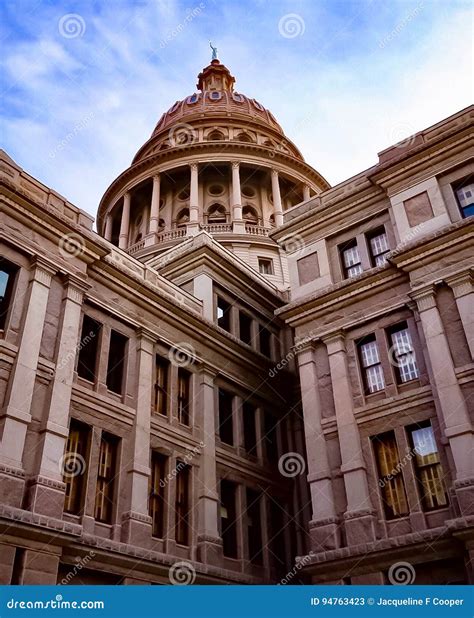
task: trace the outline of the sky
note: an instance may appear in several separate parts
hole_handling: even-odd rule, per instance
[[[236,90],[256,99],[272,111],[289,138],[297,145],[308,163],[314,167],[333,185],[375,164],[380,151],[470,105],[473,99],[472,8],[468,0],[290,0],[191,0],[187,2],[162,0],[63,1],[59,0],[2,0],[0,7],[1,74],[1,146],[26,171],[67,198],[71,202],[93,215],[106,188],[130,163],[137,150],[148,139],[159,117],[176,101],[194,93],[197,75],[210,61],[209,39],[217,46],[219,58],[236,78]]]

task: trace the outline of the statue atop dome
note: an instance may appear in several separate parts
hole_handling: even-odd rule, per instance
[[[217,51],[218,53],[217,47],[215,47],[213,46],[211,41],[209,41],[210,48],[212,49],[212,60],[217,60],[218,58]]]

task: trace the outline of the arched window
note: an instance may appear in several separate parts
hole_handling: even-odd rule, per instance
[[[164,219],[160,218],[159,220],[158,229],[159,232],[163,231],[165,228],[165,223]]]
[[[269,223],[271,227],[275,227],[275,218],[274,214],[271,214],[269,218]]]
[[[185,208],[178,213],[178,215],[176,221],[177,226],[180,227],[184,226],[189,222],[190,218],[189,213],[189,209]]]
[[[207,213],[208,217],[208,223],[227,223],[227,214],[225,208],[222,204],[216,203],[211,205],[208,209]]]
[[[221,131],[217,130],[213,130],[208,136],[208,140],[215,141],[221,141],[225,139],[224,135]]]
[[[258,215],[256,211],[253,207],[247,205],[243,207],[242,212],[242,216],[244,220],[250,223],[254,224],[258,224]]]
[[[247,133],[246,132],[242,132],[238,134],[236,139],[241,142],[249,143],[253,143],[254,141],[252,137]]]

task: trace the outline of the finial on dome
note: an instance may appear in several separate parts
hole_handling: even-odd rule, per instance
[[[217,47],[215,47],[213,46],[211,41],[209,41],[210,48],[212,49],[212,60],[217,60],[218,58],[217,51],[218,53]]]

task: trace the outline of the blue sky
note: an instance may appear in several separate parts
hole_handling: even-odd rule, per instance
[[[469,105],[473,97],[470,1],[306,0],[299,1],[259,0],[192,0],[188,2],[159,0],[67,1],[3,0],[0,10],[2,118],[2,147],[27,171],[93,215],[102,194],[115,177],[129,165],[134,154],[149,136],[162,112],[195,90],[197,73],[210,61],[209,38],[218,46],[220,60],[228,66],[236,78],[236,89],[260,101],[273,112],[288,136],[296,143],[307,160],[333,185],[376,163],[379,151]]]

